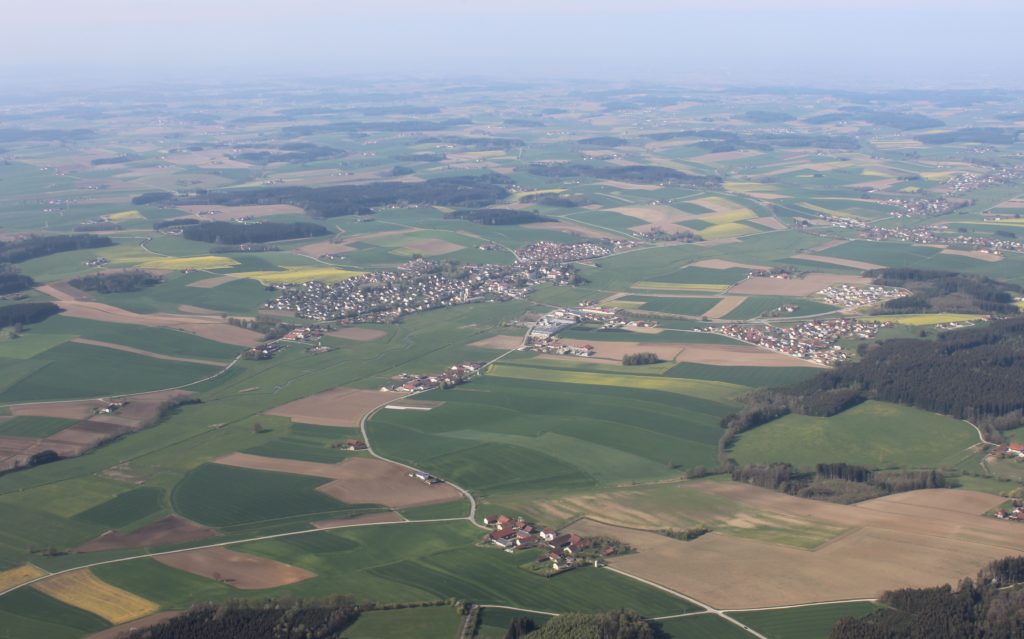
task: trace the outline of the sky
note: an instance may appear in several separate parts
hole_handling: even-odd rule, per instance
[[[502,80],[571,79],[662,81],[695,85],[790,85],[853,88],[911,87],[915,88],[1024,87],[1024,64],[1020,64],[1019,28],[1024,22],[1024,3],[1019,0],[632,0],[94,0],[4,0],[0,32],[0,77],[6,81],[116,83],[132,80],[252,80],[287,77],[482,77]]]

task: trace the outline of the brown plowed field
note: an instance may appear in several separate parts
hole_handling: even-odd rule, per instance
[[[242,346],[253,346],[261,342],[261,336],[256,332],[227,324],[226,320],[219,316],[187,315],[178,315],[165,313],[141,314],[98,302],[63,300],[59,304],[67,316],[99,321],[179,330],[224,343]]]
[[[56,282],[35,287],[37,291],[50,296],[59,301],[76,300],[83,301],[91,299],[89,294],[76,288],[65,282]]]
[[[408,476],[409,470],[391,462],[363,457],[353,457],[336,464],[316,463],[260,456],[243,453],[233,453],[215,460],[215,463],[257,470],[287,473],[326,478],[334,480],[317,488],[328,495],[348,504],[379,504],[396,509],[454,501],[463,497],[456,488],[444,483],[430,485]]]
[[[104,402],[93,400],[76,401],[53,403],[45,402],[12,406],[10,408],[12,415],[43,416],[70,419],[84,419],[93,415],[96,410],[105,406]]]
[[[727,344],[690,344],[685,346],[680,354],[676,356],[675,361],[720,366],[788,367],[799,366],[823,368],[822,366],[809,361],[762,349],[755,346],[742,344],[731,345]]]
[[[349,326],[351,327],[342,327],[330,332],[329,335],[339,338],[362,342],[375,340],[386,336],[387,332],[385,330]]]
[[[187,286],[197,288],[214,288],[223,284],[239,279],[238,277],[229,275],[223,275],[221,276],[216,276],[195,281],[188,284]]]
[[[108,532],[74,549],[74,551],[83,553],[160,546],[195,541],[217,536],[217,532],[176,515],[170,515],[129,533]]]
[[[770,217],[760,217],[747,220],[747,222],[751,222],[772,230],[786,230],[786,225],[776,218]]]
[[[250,590],[266,589],[293,584],[316,576],[315,573],[287,564],[249,554],[237,552],[221,547],[215,547],[157,556],[153,558],[162,564],[200,576],[216,580],[239,589]]]
[[[998,262],[1003,260],[1002,256],[984,252],[982,251],[967,251],[951,249],[948,248],[941,251],[942,254],[955,255],[974,259],[987,262]]]
[[[354,250],[351,246],[341,243],[329,241],[321,241],[297,247],[294,252],[314,258],[319,258],[325,255],[330,255],[344,253]]]
[[[420,239],[409,242],[402,247],[402,249],[427,256],[434,256],[443,255],[461,250],[466,247],[441,239]]]
[[[729,293],[748,295],[769,295],[803,297],[815,294],[833,284],[844,283],[858,285],[869,285],[872,280],[860,276],[852,275],[817,273],[810,273],[801,278],[780,279],[776,278],[749,278],[737,284],[729,289]]]
[[[363,416],[378,407],[396,398],[393,394],[376,391],[340,387],[285,404],[265,412],[270,415],[289,417],[295,422],[338,427],[358,427]]]
[[[711,319],[718,319],[728,314],[740,306],[747,298],[743,296],[729,296],[724,298],[713,307],[707,311],[704,315]]]
[[[608,535],[636,546],[641,552],[611,560],[612,566],[693,596],[718,608],[763,607],[852,598],[874,597],[891,588],[935,586],[972,575],[991,560],[1022,552],[1024,541],[1014,524],[980,516],[1003,500],[998,496],[948,489],[915,491],[849,506],[802,499],[742,484],[726,482],[701,482],[691,486],[707,493],[735,500],[752,515],[765,510],[852,530],[810,550],[712,532],[692,542],[675,541],[662,535],[583,520],[569,528],[583,535]]]

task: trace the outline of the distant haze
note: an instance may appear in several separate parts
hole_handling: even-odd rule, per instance
[[[130,79],[246,79],[289,76],[306,77],[396,75],[460,76],[473,75],[504,79],[565,78],[665,80],[707,85],[740,84],[797,84],[848,87],[1024,87],[1019,31],[1024,19],[1024,4],[1018,0],[975,0],[967,3],[942,0],[777,0],[474,0],[377,0],[5,0],[0,33],[0,78],[67,79],[101,83]]]

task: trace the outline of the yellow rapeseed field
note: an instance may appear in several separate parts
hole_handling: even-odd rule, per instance
[[[240,264],[233,259],[221,256],[195,256],[193,257],[178,257],[156,258],[139,263],[137,267],[143,269],[174,270],[192,269],[203,270],[231,268]]]
[[[110,221],[116,222],[125,221],[146,219],[139,211],[135,210],[126,211],[110,214],[106,216]]]
[[[31,564],[27,564],[3,571],[0,571],[0,592],[31,581],[37,578],[48,574],[46,571]]]
[[[749,234],[754,232],[751,227],[735,222],[717,224],[698,231],[696,232],[705,239],[710,240]]]
[[[63,574],[35,583],[32,587],[57,600],[92,613],[115,625],[125,623],[155,613],[160,609],[157,604],[125,590],[118,588],[99,579],[86,568]]]
[[[626,374],[601,373],[553,369],[505,364],[495,364],[488,369],[488,374],[499,377],[561,383],[619,387],[661,391],[718,400],[731,400],[748,391],[746,387],[724,382],[701,380],[695,379]]]
[[[364,272],[347,270],[325,266],[326,267],[291,267],[281,271],[258,271],[237,273],[239,277],[254,279],[266,283],[302,283],[316,280],[327,282],[340,282],[364,274]]]

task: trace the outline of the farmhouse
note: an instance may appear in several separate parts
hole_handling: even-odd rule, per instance
[[[363,450],[367,449],[366,443],[360,440],[350,439],[346,441],[344,447],[346,450],[353,451]]]

